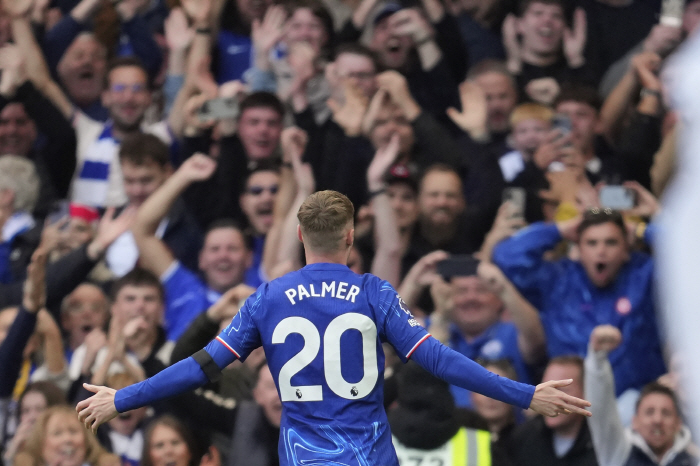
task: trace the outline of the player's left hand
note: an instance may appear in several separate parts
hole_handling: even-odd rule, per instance
[[[79,420],[90,430],[95,434],[100,425],[116,417],[118,413],[114,402],[116,390],[108,387],[83,384],[84,388],[96,394],[77,404],[76,410],[79,414]]]
[[[572,378],[567,380],[555,380],[542,383],[537,386],[529,408],[539,414],[550,417],[555,417],[560,414],[580,414],[589,417],[593,414],[584,408],[592,406],[590,402],[567,394],[558,388],[569,385],[573,382]]]

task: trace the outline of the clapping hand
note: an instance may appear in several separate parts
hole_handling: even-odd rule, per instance
[[[464,81],[459,86],[460,99],[462,108],[461,112],[452,107],[448,108],[446,112],[452,121],[475,140],[480,140],[487,136],[487,118],[488,112],[486,96],[481,87],[474,82]]]

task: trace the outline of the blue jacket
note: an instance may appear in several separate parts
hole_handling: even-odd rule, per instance
[[[654,306],[653,279],[653,263],[650,256],[632,252],[629,262],[622,267],[615,281],[605,288],[597,288],[589,279],[580,263],[565,258],[554,262],[542,259],[543,253],[553,248],[562,238],[556,226],[552,224],[536,223],[500,243],[494,251],[494,261],[521,292],[540,312],[547,340],[549,357],[573,354],[585,356],[590,335],[594,327],[603,324],[613,325],[620,329],[624,342],[609,355],[615,377],[616,395],[630,388],[640,388],[665,372]]]

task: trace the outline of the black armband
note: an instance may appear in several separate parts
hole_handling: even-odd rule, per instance
[[[203,349],[199,350],[199,351],[192,355],[192,357],[199,365],[202,370],[209,380],[211,382],[217,382],[221,377],[221,371],[209,353]]]

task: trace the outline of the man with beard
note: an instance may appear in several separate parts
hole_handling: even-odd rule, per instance
[[[216,161],[202,154],[195,154],[186,160],[172,176],[141,205],[132,230],[139,252],[139,259],[142,266],[160,278],[166,292],[166,316],[169,339],[177,339],[193,319],[219,299],[223,293],[244,281],[245,271],[251,266],[252,258],[248,237],[232,220],[220,219],[211,224],[205,235],[204,244],[199,254],[199,269],[203,279],[179,263],[162,240],[155,235],[158,226],[180,194],[192,183],[205,180],[213,174],[216,168]]]
[[[165,120],[152,125],[143,125],[144,114],[151,102],[148,73],[137,58],[120,58],[113,61],[108,68],[106,87],[102,94],[103,105],[109,110],[110,120],[106,123],[100,123],[79,112],[75,113],[74,124],[78,138],[78,171],[73,183],[71,201],[95,207],[118,206],[126,204],[128,200],[124,190],[122,175],[119,164],[118,152],[121,140],[126,136],[142,132],[154,134],[164,141],[170,142],[170,135]]]
[[[473,253],[479,249],[483,236],[481,230],[489,225],[481,225],[478,219],[466,214],[466,203],[463,196],[462,182],[457,172],[449,166],[442,164],[436,164],[427,168],[420,182],[418,199],[419,207],[419,217],[417,226],[414,230],[407,253],[413,260],[408,264],[404,260],[404,267],[413,265],[419,259],[434,250],[441,249],[453,254],[468,254]]]

